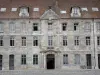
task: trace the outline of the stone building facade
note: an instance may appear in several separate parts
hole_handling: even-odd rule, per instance
[[[27,12],[30,10],[29,7],[24,6],[19,8],[19,18],[8,18],[0,18],[0,70],[21,70],[28,69],[26,70],[39,69],[100,69],[100,19],[95,17],[91,17],[84,15],[87,17],[82,17],[81,7],[76,7],[76,6],[71,8],[71,13],[69,18],[65,17],[66,14],[68,14],[64,11],[60,12],[57,5],[57,1],[56,0],[55,6],[49,6],[49,9],[46,9],[44,13],[38,18],[34,18],[34,14],[32,19],[31,17],[30,19],[30,12]],[[35,11],[35,16],[37,15],[38,17],[38,8],[36,8]],[[76,13],[75,11],[76,9]]]

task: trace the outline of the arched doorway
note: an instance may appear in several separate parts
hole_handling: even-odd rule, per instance
[[[47,62],[46,60],[47,68],[48,69],[54,69],[55,67],[55,55],[53,54],[48,54],[46,58]]]

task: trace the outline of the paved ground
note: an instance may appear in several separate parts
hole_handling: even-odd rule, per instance
[[[100,75],[100,70],[25,70],[23,71],[0,71],[0,75]]]

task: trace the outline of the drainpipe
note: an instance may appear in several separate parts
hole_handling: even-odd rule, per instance
[[[93,27],[93,65],[95,70],[96,65],[95,52],[95,32],[94,27],[95,29],[94,22],[94,18],[92,19]]]

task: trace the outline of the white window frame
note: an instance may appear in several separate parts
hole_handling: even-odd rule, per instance
[[[68,65],[68,54],[63,54],[63,65]]]
[[[81,17],[81,11],[79,7],[72,7],[71,13],[71,17]]]
[[[23,36],[22,38],[21,36],[22,46],[26,46],[26,37]]]
[[[33,36],[33,46],[38,46],[39,44],[39,37],[37,36]]]
[[[91,32],[91,23],[90,22],[86,22],[85,25],[85,31],[87,32]]]
[[[0,22],[0,33],[3,33],[4,31],[4,23]]]
[[[35,54],[33,56],[33,65],[38,65],[38,56],[39,55]]]
[[[3,40],[3,36],[0,36],[0,46],[3,46],[4,44]]]
[[[80,54],[76,54],[74,55],[75,59],[75,64],[78,65],[80,64]]]

